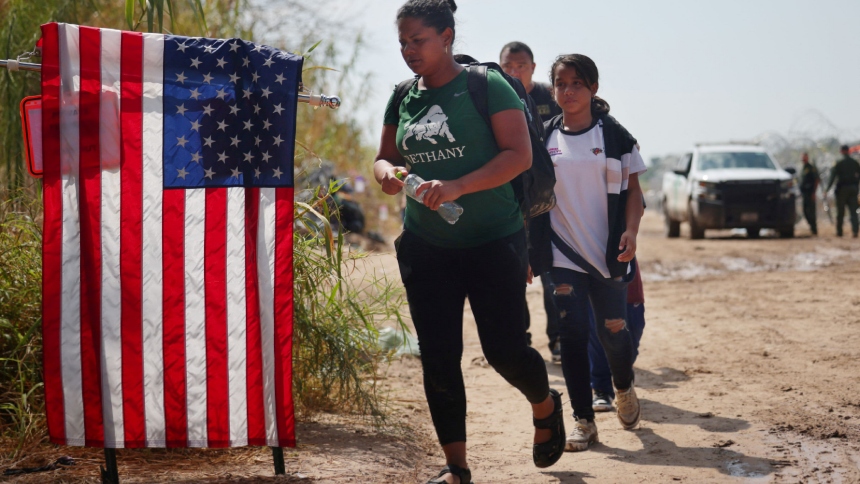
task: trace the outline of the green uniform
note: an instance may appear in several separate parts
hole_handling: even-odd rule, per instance
[[[388,125],[397,125],[396,143],[409,171],[426,180],[451,180],[459,178],[482,167],[499,153],[492,131],[473,104],[467,88],[467,71],[464,70],[446,85],[433,89],[419,90],[416,83],[401,103],[398,112],[394,109],[392,96],[386,109],[384,123]],[[406,229],[433,245],[445,248],[465,248],[476,247],[523,230],[523,219],[511,185],[507,182],[499,187],[461,196],[457,201],[465,210],[456,224],[451,225],[436,213],[417,201],[408,198],[404,224]],[[490,115],[509,109],[523,110],[523,103],[502,76],[488,69],[488,94]]]
[[[826,192],[836,183],[837,223],[836,227],[838,236],[842,236],[842,228],[846,206],[848,210],[853,234],[856,237],[860,228],[860,223],[857,212],[858,206],[858,184],[860,184],[860,163],[847,155],[835,164],[831,172],[831,175]]]
[[[815,191],[820,180],[819,174],[817,168],[809,162],[803,164],[800,176],[800,188],[803,204],[803,212],[813,234],[817,234],[817,225],[815,195]]]

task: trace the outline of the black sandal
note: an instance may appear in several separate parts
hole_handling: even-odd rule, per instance
[[[444,484],[445,480],[440,478],[447,474],[451,474],[459,478],[461,484],[472,484],[471,477],[471,473],[469,469],[465,469],[453,464],[447,464],[436,477],[428,481],[427,484]]]
[[[561,394],[554,389],[550,389],[550,395],[554,401],[555,409],[550,416],[542,419],[537,419],[533,418],[534,427],[540,429],[548,429],[552,431],[551,438],[546,442],[535,444],[533,446],[533,459],[536,467],[543,468],[549,467],[556,463],[563,456],[566,441]]]

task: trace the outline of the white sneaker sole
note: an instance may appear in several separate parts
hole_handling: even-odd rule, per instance
[[[593,438],[586,442],[573,442],[567,441],[565,445],[565,452],[576,452],[583,451],[587,450],[588,446],[593,443],[598,443],[599,441],[598,437],[594,436]]]
[[[593,411],[598,412],[609,412],[613,410],[613,406],[610,404],[606,405],[593,405]]]
[[[638,425],[640,421],[641,415],[641,410],[636,416],[634,421],[630,423],[625,422],[620,415],[617,415],[618,419],[624,430],[634,430]]]

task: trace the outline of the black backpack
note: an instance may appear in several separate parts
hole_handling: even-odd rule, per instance
[[[551,158],[545,146],[544,127],[537,111],[536,106],[520,81],[504,73],[500,66],[495,63],[468,62],[468,90],[474,105],[489,126],[491,126],[488,103],[488,69],[494,70],[501,74],[514,90],[524,104],[526,117],[532,148],[532,166],[512,180],[511,184],[527,223],[532,218],[550,211],[557,204],[554,193],[555,173]],[[417,77],[400,82],[395,89],[394,107],[398,108],[410,90],[417,81]],[[467,56],[461,56],[460,62],[475,60]]]

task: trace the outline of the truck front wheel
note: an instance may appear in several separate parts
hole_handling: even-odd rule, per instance
[[[699,226],[697,222],[696,218],[691,205],[688,208],[688,219],[690,227],[690,239],[694,240],[701,239],[705,238],[705,229]]]
[[[680,236],[680,221],[676,221],[671,218],[666,208],[664,202],[664,224],[665,234],[667,238],[676,238]]]

